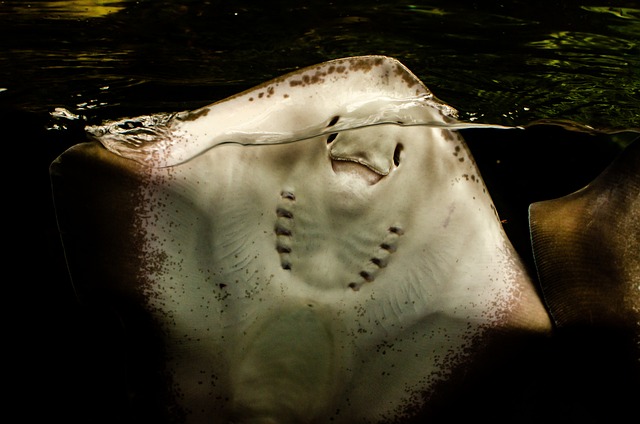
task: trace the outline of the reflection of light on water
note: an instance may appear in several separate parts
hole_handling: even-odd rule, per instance
[[[583,9],[591,12],[602,13],[608,13],[623,19],[631,19],[640,20],[640,9],[629,8],[619,7],[608,7],[586,6],[579,6]]]
[[[557,31],[549,34],[547,39],[538,41],[529,42],[528,45],[536,48],[545,49],[560,49],[563,47],[569,47],[575,50],[581,49],[586,51],[590,51],[594,49],[605,49],[630,50],[637,47],[637,42],[624,38],[598,34],[582,32],[564,31]]]
[[[71,120],[76,120],[81,118],[80,115],[75,114],[71,112],[64,108],[55,108],[53,112],[50,113],[52,117]]]
[[[81,121],[86,120],[86,117],[73,113],[64,108],[55,108],[50,114],[52,118],[56,119],[56,122],[54,122],[49,125],[45,126],[45,129],[49,131],[54,130],[59,131],[68,129],[67,124],[73,121]]]
[[[428,15],[442,16],[450,14],[444,10],[440,8],[422,5],[408,5],[407,8],[412,12],[420,13]]]
[[[126,2],[122,1],[84,0],[68,0],[66,1],[45,1],[32,4],[27,4],[13,7],[16,12],[27,13],[48,13],[59,14],[58,18],[92,18],[101,17],[123,10]]]

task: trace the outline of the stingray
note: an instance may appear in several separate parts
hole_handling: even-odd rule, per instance
[[[74,286],[82,300],[116,309],[133,341],[150,342],[143,359],[153,371],[159,416],[179,422],[362,423],[400,422],[429,410],[442,396],[451,398],[467,374],[491,360],[489,352],[508,349],[510,341],[551,334],[552,323],[532,278],[504,232],[499,217],[476,164],[457,130],[456,110],[440,101],[399,61],[381,55],[339,59],[304,68],[198,110],[125,119],[87,128],[95,140],[73,146],[52,163],[51,174],[58,222]]]
[[[560,198],[535,203],[530,206],[529,212],[532,246],[542,292],[554,322],[558,328],[587,327],[592,326],[628,332],[635,343],[636,362],[640,362],[640,139],[637,139],[622,152],[618,158],[593,181],[581,190]]]

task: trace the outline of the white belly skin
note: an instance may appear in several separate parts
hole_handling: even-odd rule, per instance
[[[335,173],[327,156],[325,139],[307,140],[296,146],[241,147],[223,146],[178,167],[152,171],[154,184],[145,188],[139,225],[146,241],[144,254],[154,265],[144,288],[149,309],[164,330],[168,370],[179,404],[186,412],[187,422],[335,422],[381,422],[405,415],[405,410],[418,407],[435,385],[472,359],[486,330],[497,328],[547,331],[550,323],[518,259],[503,232],[479,173],[458,137],[444,137],[440,130],[387,126],[389,139],[402,139],[405,156],[401,165],[373,185],[356,175]],[[381,132],[379,128],[347,132],[339,136],[368,131]]]

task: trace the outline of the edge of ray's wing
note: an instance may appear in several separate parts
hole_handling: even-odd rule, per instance
[[[113,154],[96,142],[79,143],[68,149],[50,165],[50,175],[57,222],[75,288],[81,299],[101,299],[94,293],[87,293],[87,290],[125,290],[130,292],[138,272],[139,253],[135,244],[136,232],[133,211],[139,200],[137,196],[142,179],[141,165]],[[126,238],[117,234],[129,234]],[[118,260],[104,260],[110,257]]]
[[[333,116],[324,116],[328,104],[334,109],[342,108],[348,113],[362,115],[362,122],[342,123],[334,131],[381,123],[398,118],[389,115],[405,113],[402,108],[436,108],[444,116],[455,118],[456,110],[439,101],[409,69],[397,60],[389,57],[372,55],[337,59],[304,68],[274,79],[233,96],[196,110],[170,114],[159,114],[124,119],[86,128],[88,134],[116,154],[155,167],[171,166],[184,162],[217,145],[231,142],[241,144],[268,144],[293,141],[322,133]],[[395,99],[400,106],[393,106],[380,115],[380,98],[388,105]],[[315,107],[316,111],[308,111],[309,107]]]
[[[555,323],[559,328],[577,326],[621,328],[632,332],[640,344],[640,138],[624,150],[610,166],[585,188],[561,198],[534,203],[530,206],[529,215],[532,245],[542,293]]]

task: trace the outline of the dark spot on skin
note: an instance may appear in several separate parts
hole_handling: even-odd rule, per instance
[[[263,91],[262,93],[261,91],[258,95],[259,98],[262,98],[264,95]]]
[[[462,162],[464,161],[464,157],[462,157],[458,159],[461,163]]]
[[[252,102],[254,99],[253,97],[250,97],[249,100],[250,101]]]
[[[226,288],[227,286],[226,284],[222,283],[218,285],[220,286],[219,287],[222,289]]]
[[[281,265],[282,269],[287,270],[291,270],[291,264],[288,262],[282,262]]]
[[[320,83],[324,82],[324,78],[326,75],[326,73],[319,71],[317,71],[311,78],[311,83],[314,84]]]
[[[382,58],[377,58],[373,59],[370,58],[366,59],[361,59],[354,61],[350,62],[350,70],[355,71],[361,71],[368,72],[375,66],[381,65],[383,61]]]
[[[289,98],[289,95],[288,94],[284,94],[283,97],[285,98]]]
[[[471,175],[471,180],[474,181],[475,181],[476,177],[475,179],[475,175]]]
[[[209,112],[209,110],[210,109],[206,108],[199,111],[189,112],[186,116],[182,117],[181,118],[182,121],[193,121],[201,117],[206,116]]]
[[[305,85],[310,83],[310,77],[307,75],[303,75],[302,80]]]
[[[328,74],[332,74],[335,70],[335,66],[333,65],[332,65],[328,68],[327,72]]]
[[[339,66],[336,68],[336,72],[340,73],[344,73],[346,69],[346,67],[344,66]]]
[[[442,135],[445,140],[450,141],[454,139],[453,135],[452,135],[451,131],[443,129],[441,132]]]
[[[290,86],[293,87],[300,85],[303,85],[303,82],[299,80],[294,80],[290,81]]]
[[[353,283],[353,282],[349,284],[348,287],[355,291],[358,291],[360,287],[360,285],[356,283]]]
[[[411,74],[402,66],[398,64],[397,66],[396,64],[395,74],[403,79],[403,81],[407,84],[408,88],[413,86],[417,83],[415,77]]]
[[[270,86],[271,87],[268,87],[267,91],[268,97],[271,97],[274,93],[274,87]]]

